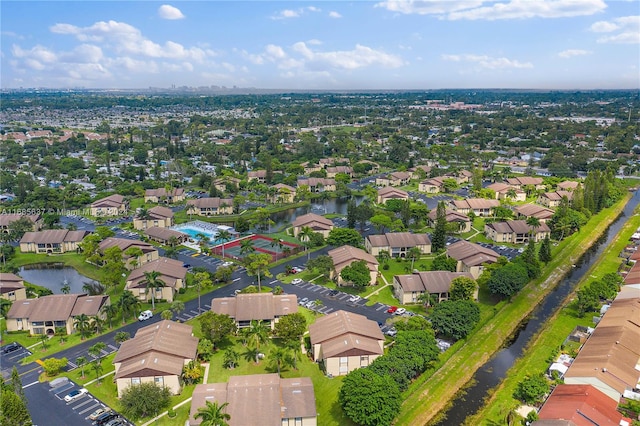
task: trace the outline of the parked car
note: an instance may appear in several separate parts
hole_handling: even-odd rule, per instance
[[[304,297],[298,301],[298,304],[302,306],[303,306],[310,300],[306,297]]]
[[[106,412],[101,415],[95,420],[95,424],[100,426],[105,425],[112,420],[118,418],[119,416],[120,415],[114,412]]]
[[[385,334],[388,336],[393,337],[397,335],[397,330],[394,328],[390,328],[392,329],[387,330]]]
[[[94,421],[103,414],[111,411],[111,408],[107,407],[103,407],[96,410],[92,413],[89,415],[89,419],[93,421]]]
[[[141,313],[138,318],[139,321],[145,321],[153,317],[153,312],[150,310],[146,310],[142,312]]]
[[[12,342],[2,347],[2,352],[3,354],[7,354],[15,351],[20,349],[21,347],[21,345],[16,342]]]
[[[126,424],[124,419],[119,417],[117,417],[109,421],[104,425],[106,426],[122,426]]]
[[[336,297],[339,293],[339,291],[337,290],[331,290],[328,294],[329,297]]]
[[[397,306],[390,306],[387,310],[386,312],[392,314],[396,312],[398,308]]]
[[[292,269],[293,273],[299,273],[303,271],[304,269],[304,268],[296,266],[292,267]]]
[[[228,267],[233,265],[233,262],[227,261],[221,264],[223,265],[220,266],[224,267]]]
[[[401,307],[402,308],[395,309],[397,310],[393,313],[396,315],[401,315],[405,313],[406,311],[406,309]]]
[[[349,298],[349,302],[355,303],[356,302],[360,300],[361,299],[360,296],[356,295],[354,295]]]
[[[297,285],[303,282],[303,280],[299,278],[296,278],[291,281],[292,286],[293,285]]]
[[[64,397],[64,401],[68,403],[69,403],[84,396],[84,395],[88,393],[88,390],[84,388],[80,388],[82,389],[77,389],[72,391]]]
[[[312,309],[314,306],[315,308],[316,302],[314,301],[309,301],[303,306],[309,309]]]

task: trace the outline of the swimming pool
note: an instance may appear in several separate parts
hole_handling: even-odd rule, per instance
[[[190,236],[193,240],[198,241],[198,234],[204,234],[209,240],[209,245],[215,245],[223,243],[224,241],[216,239],[219,229],[229,230],[235,236],[236,232],[231,227],[220,225],[216,225],[199,221],[194,221],[172,227],[171,229],[184,233]]]

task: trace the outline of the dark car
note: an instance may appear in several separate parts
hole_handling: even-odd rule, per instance
[[[333,290],[328,293],[329,297],[336,297],[339,293],[339,291],[337,290]]]
[[[15,351],[20,349],[21,347],[21,345],[15,342],[12,342],[2,348],[2,352],[3,354],[7,354]]]
[[[110,421],[119,417],[119,414],[112,412],[106,412],[99,416],[95,421],[96,425],[97,425],[101,426],[106,424]]]

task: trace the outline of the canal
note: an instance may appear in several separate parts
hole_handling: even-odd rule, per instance
[[[565,299],[588,271],[592,262],[598,258],[620,230],[640,202],[640,191],[636,191],[617,220],[613,222],[598,241],[576,262],[575,266],[561,281],[553,291],[549,293],[519,328],[517,335],[502,349],[476,372],[471,382],[473,383],[462,396],[458,397],[448,409],[439,425],[461,425],[467,417],[474,414],[483,406],[484,398],[488,395],[488,391],[499,384],[504,378],[506,373],[523,351],[530,339],[537,334],[546,321],[560,306]]]

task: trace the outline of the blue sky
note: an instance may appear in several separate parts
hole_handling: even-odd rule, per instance
[[[580,89],[640,88],[640,2],[636,0],[515,0],[493,1],[482,0],[294,1],[182,1],[164,2],[142,1],[1,1],[1,69],[0,84],[2,88],[36,87],[135,88],[183,86],[251,87],[269,89],[342,90],[473,88]]]

